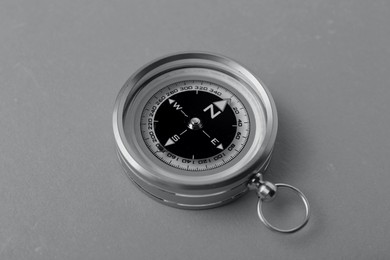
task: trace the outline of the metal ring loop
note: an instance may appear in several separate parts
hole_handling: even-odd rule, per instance
[[[304,227],[308,222],[310,214],[310,208],[309,203],[307,199],[303,193],[300,190],[293,186],[286,184],[282,183],[278,183],[274,186],[287,188],[288,188],[295,192],[302,200],[305,206],[305,217],[302,223],[299,225],[293,228],[289,229],[281,229],[276,227],[269,222],[267,220],[264,216],[263,213],[262,208],[262,204],[264,201],[263,199],[259,198],[257,208],[258,215],[261,221],[271,230],[283,233],[292,233],[297,231]]]

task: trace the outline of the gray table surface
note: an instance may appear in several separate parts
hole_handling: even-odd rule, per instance
[[[0,7],[0,259],[361,259],[388,259],[390,255],[390,104],[390,4],[389,0],[222,1],[38,1],[2,0]],[[112,109],[118,91],[130,75],[146,62],[169,53],[189,50],[200,50],[221,53],[239,61],[248,67],[263,80],[273,94],[279,111],[280,129],[268,178],[273,181],[290,183],[304,191],[312,204],[312,217],[307,227],[297,234],[283,235],[268,231],[259,221],[256,214],[256,195],[249,194],[236,202],[216,209],[200,211],[177,210],[160,204],[145,196],[125,176],[117,160],[111,124]]]

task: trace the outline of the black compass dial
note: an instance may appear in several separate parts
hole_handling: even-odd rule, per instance
[[[236,132],[236,118],[234,113],[229,104],[230,100],[225,100],[211,93],[192,90],[176,94],[164,102],[159,108],[155,116],[155,130],[156,136],[167,150],[180,157],[191,159],[208,158],[218,154],[231,143],[235,136]]]

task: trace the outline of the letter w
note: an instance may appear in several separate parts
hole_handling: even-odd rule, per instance
[[[175,110],[180,110],[183,108],[181,107],[180,106],[177,102],[174,102],[173,107],[177,109]]]

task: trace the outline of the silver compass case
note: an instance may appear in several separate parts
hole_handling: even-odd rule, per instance
[[[113,129],[117,147],[118,156],[126,173],[135,184],[148,195],[162,203],[175,207],[190,209],[199,209],[216,207],[232,201],[248,191],[248,181],[257,173],[265,171],[269,163],[277,132],[277,114],[275,105],[271,95],[263,83],[245,68],[238,63],[226,57],[210,53],[196,52],[189,52],[170,55],[151,62],[140,69],[131,76],[121,89],[116,100],[113,116]],[[222,86],[233,93],[244,105],[248,113],[250,123],[248,139],[244,147],[235,158],[220,166],[208,169],[196,170],[187,170],[169,165],[156,157],[148,148],[142,136],[140,124],[142,112],[149,99],[157,92],[168,84],[185,79],[192,80],[206,80]]]

